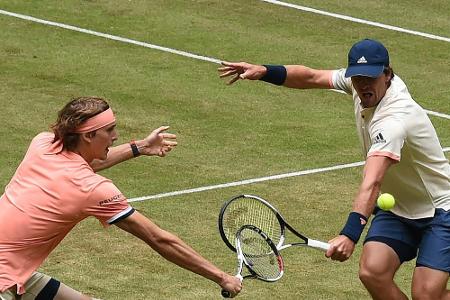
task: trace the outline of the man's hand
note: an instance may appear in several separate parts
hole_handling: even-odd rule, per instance
[[[226,84],[230,85],[240,79],[257,80],[264,76],[266,73],[266,67],[259,65],[255,65],[244,62],[236,63],[226,62],[222,62],[223,67],[218,68],[219,73],[219,77],[222,78],[226,77],[233,76],[231,80]]]
[[[156,155],[162,157],[166,156],[168,152],[170,152],[177,144],[176,140],[176,136],[177,135],[165,132],[170,126],[161,126],[153,131],[151,134],[144,139],[136,142],[136,144],[141,155]]]
[[[333,260],[337,260],[342,262],[348,259],[349,259],[353,252],[355,247],[355,243],[346,236],[344,235],[340,235],[329,241],[330,245],[330,246],[329,250],[325,253],[326,257],[330,258]]]
[[[241,280],[234,276],[233,276],[226,274],[225,275],[220,285],[223,290],[227,291],[231,294],[229,298],[233,298],[241,291],[242,287],[242,285]]]

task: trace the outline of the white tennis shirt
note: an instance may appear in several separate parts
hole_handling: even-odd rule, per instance
[[[392,194],[396,200],[396,205],[391,211],[397,215],[412,219],[430,217],[434,215],[435,208],[450,209],[450,165],[443,152],[435,130],[425,111],[413,100],[405,84],[399,77],[395,75],[385,95],[376,107],[368,108],[362,108],[360,99],[352,85],[350,78],[345,78],[345,69],[333,70],[331,82],[334,88],[345,92],[353,96],[357,130],[365,158],[372,156],[386,156],[398,162],[390,167],[385,175],[381,188],[382,192]]]

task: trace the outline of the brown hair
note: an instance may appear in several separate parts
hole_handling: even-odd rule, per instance
[[[393,70],[392,67],[388,66],[385,66],[383,72],[386,75],[390,75],[390,80],[392,80],[393,79],[395,75]]]
[[[74,150],[78,144],[80,135],[74,132],[79,125],[88,119],[108,109],[109,106],[105,99],[98,97],[79,97],[73,99],[68,103],[59,111],[57,120],[51,127],[55,136],[54,141],[52,142],[62,141],[64,149]]]

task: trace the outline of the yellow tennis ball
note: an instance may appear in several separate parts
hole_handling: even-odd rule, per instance
[[[378,197],[377,202],[378,207],[386,211],[392,209],[395,205],[395,200],[393,196],[391,194],[387,193],[383,193]]]

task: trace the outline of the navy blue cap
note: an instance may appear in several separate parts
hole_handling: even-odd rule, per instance
[[[389,66],[389,55],[387,49],[380,42],[373,40],[365,39],[360,41],[353,45],[349,52],[348,57],[348,67],[345,74],[345,77],[359,76],[364,76],[371,77],[375,78],[381,75],[385,67]]]

